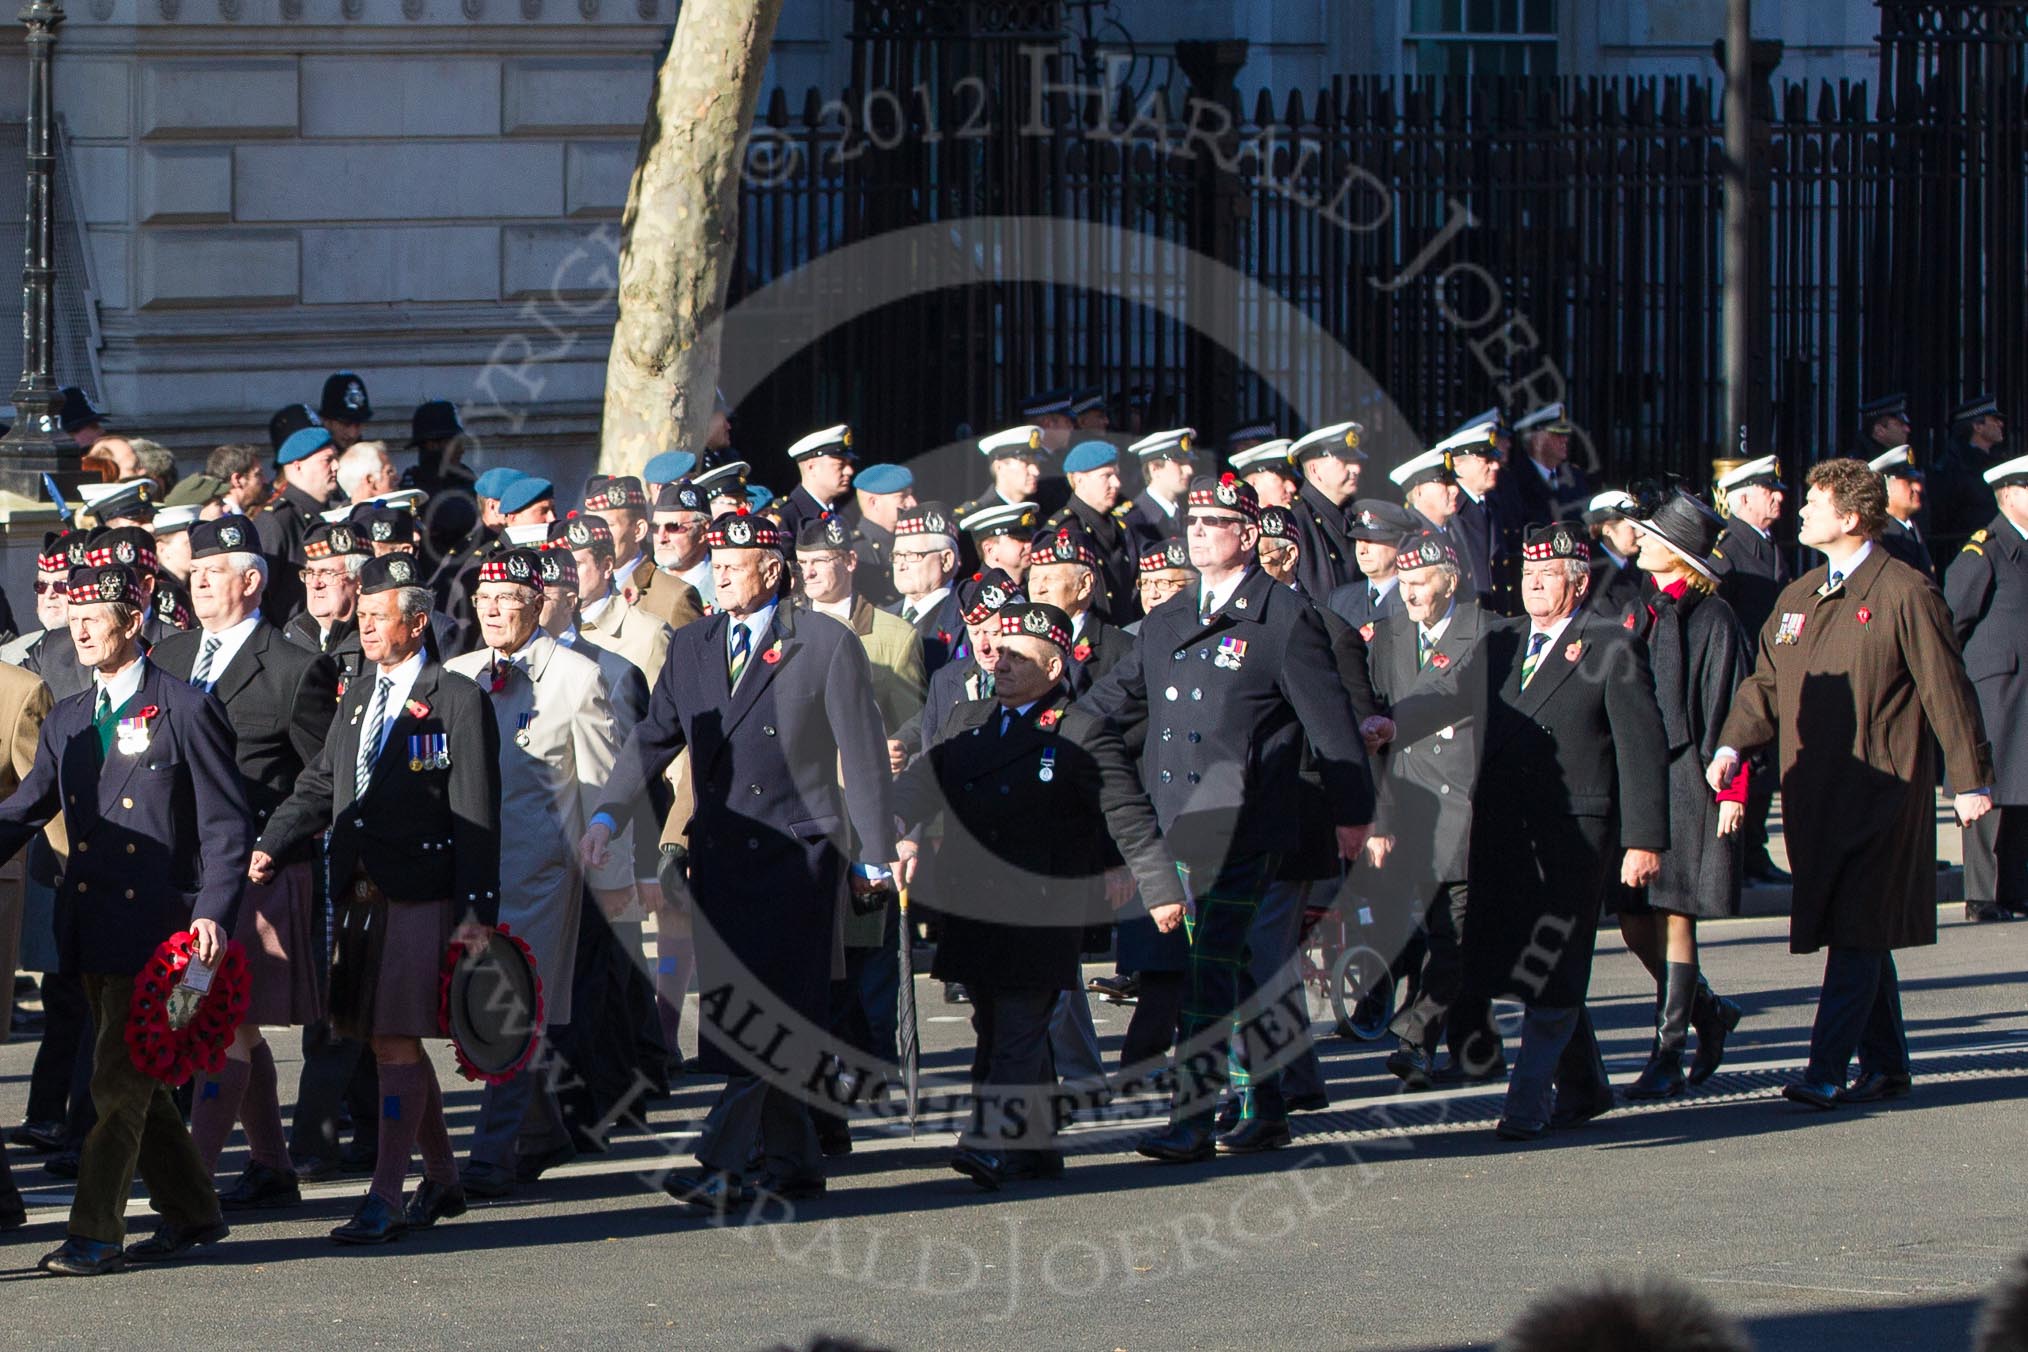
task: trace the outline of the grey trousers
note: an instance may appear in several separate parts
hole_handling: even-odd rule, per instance
[[[1088,993],[1080,989],[1059,992],[1049,1013],[1048,1035],[1055,1063],[1064,1079],[1072,1083],[1103,1082],[1105,1074]]]
[[[470,1161],[479,1166],[512,1172],[519,1154],[539,1155],[569,1143],[570,1137],[551,1087],[547,1068],[549,1049],[546,1039],[530,1066],[504,1083],[488,1084],[483,1093],[470,1147]]]

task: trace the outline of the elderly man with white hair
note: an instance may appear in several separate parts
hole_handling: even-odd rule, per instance
[[[399,483],[399,474],[389,454],[386,443],[378,441],[359,441],[352,444],[338,457],[336,473],[339,489],[346,499],[352,502],[360,502],[395,490]]]

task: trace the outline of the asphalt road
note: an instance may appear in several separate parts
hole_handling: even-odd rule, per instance
[[[2028,1048],[2018,957],[2028,925],[1965,927],[1951,906],[1940,945],[1904,955],[1901,968],[1918,1083],[1905,1103],[1819,1118],[1780,1102],[1777,1087],[1802,1060],[1820,963],[1787,954],[1785,921],[1743,920],[1708,927],[1706,962],[1713,981],[1749,1008],[1725,1072],[1689,1101],[1622,1112],[1533,1148],[1497,1143],[1489,1130],[1499,1099],[1490,1091],[1394,1097],[1376,1045],[1322,1040],[1335,1108],[1299,1118],[1296,1148],[1244,1162],[1167,1169],[1137,1159],[1127,1126],[1081,1129],[1065,1180],[986,1196],[943,1166],[948,1143],[869,1124],[823,1200],[720,1226],[688,1216],[651,1187],[652,1170],[683,1149],[715,1086],[691,1080],[652,1114],[660,1139],[624,1138],[518,1194],[383,1251],[341,1251],[323,1236],[352,1211],[363,1181],[312,1186],[302,1208],[238,1225],[229,1241],[189,1264],[82,1283],[37,1275],[34,1260],[61,1240],[68,1193],[17,1147],[10,1154],[32,1204],[32,1225],[0,1242],[0,1306],[11,1345],[42,1348],[163,1343],[385,1347],[766,1347],[830,1330],[899,1349],[1261,1347],[1443,1349],[1487,1346],[1536,1293],[1597,1271],[1668,1271],[1700,1287],[1772,1349],[1965,1348],[1977,1303],[2027,1239],[2020,1121]],[[1616,1081],[1631,1079],[1644,1055],[1653,988],[1611,940],[1601,949],[1593,992]],[[20,1120],[33,1043],[0,1047],[0,1122]],[[958,1012],[926,1002],[928,1059],[953,1069],[968,1031]],[[470,1123],[476,1091],[451,1094],[454,1138]],[[295,1039],[277,1041],[286,1094],[295,1079]],[[1099,1028],[1112,1050],[1124,1012],[1100,1005]],[[129,1224],[151,1225],[138,1197]]]

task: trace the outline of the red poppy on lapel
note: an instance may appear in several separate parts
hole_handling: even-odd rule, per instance
[[[1359,632],[1362,640],[1370,643],[1375,633],[1375,627],[1373,623],[1369,622],[1360,627]]]
[[[1634,613],[1630,612],[1625,615],[1623,622],[1623,627],[1629,631],[1634,631],[1637,627],[1637,618]]]
[[[135,716],[144,722],[157,716],[160,710],[154,705],[147,705],[140,709]]]
[[[1566,646],[1564,653],[1565,660],[1573,664],[1578,661],[1584,648],[1584,643],[1581,639]]]
[[[1861,605],[1854,614],[1859,624],[1864,625],[1870,622],[1871,616],[1871,612],[1869,608]]]
[[[1081,640],[1074,648],[1072,652],[1073,658],[1081,663],[1088,662],[1092,651],[1089,641]]]
[[[420,719],[426,716],[429,712],[429,706],[421,700],[415,699],[409,699],[404,706],[406,712],[412,717]]]
[[[762,660],[769,665],[774,665],[782,659],[782,643],[778,640],[761,654]]]
[[[1059,711],[1051,709],[1044,711],[1038,715],[1035,721],[1038,728],[1045,730],[1054,728],[1058,722],[1060,716]]]
[[[1434,651],[1430,654],[1429,661],[1430,665],[1440,670],[1448,667],[1450,660],[1447,654],[1439,651]]]
[[[337,685],[336,694],[338,699],[342,700],[348,684],[347,681],[341,678]]]

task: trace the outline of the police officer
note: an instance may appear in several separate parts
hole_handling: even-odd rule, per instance
[[[339,371],[328,376],[324,382],[317,412],[337,449],[342,453],[363,439],[365,425],[373,418],[373,411],[364,382],[357,374],[349,371]]]
[[[1908,444],[1912,430],[1912,423],[1908,414],[1906,393],[1896,392],[1863,401],[1856,407],[1858,428],[1855,440],[1855,454],[1862,460],[1870,460],[1895,447]]]
[[[1936,573],[1928,548],[1922,537],[1918,519],[1923,504],[1924,472],[1915,463],[1913,448],[1904,443],[1868,458],[1868,466],[1881,476],[1887,491],[1887,517],[1879,542],[1889,554],[1935,581]]]
[[[932,747],[896,785],[896,810],[911,828],[946,822],[938,865],[945,887],[935,893],[943,919],[933,976],[966,984],[978,1041],[973,1069],[976,1109],[950,1164],[989,1192],[1015,1179],[1059,1176],[1063,1159],[1055,1144],[1050,1020],[1064,998],[1082,1001],[1078,936],[1108,898],[1123,904],[1138,880],[1145,907],[1181,908],[1183,890],[1123,744],[1101,717],[1071,705],[1066,682],[1073,639],[1068,615],[1044,603],[1015,603],[996,616],[995,696],[961,704]],[[1115,841],[1133,873],[1106,874]]]
[[[1038,435],[1037,448],[1059,454],[1068,447],[1076,431],[1076,422],[1072,415],[1073,391],[1059,388],[1039,392],[1024,399],[1018,408],[1019,416],[1036,428]]]
[[[443,1112],[441,1090],[421,1040],[438,1036],[440,962],[453,938],[472,952],[484,950],[500,906],[500,772],[497,727],[485,696],[472,681],[444,670],[425,650],[431,600],[419,562],[406,554],[369,559],[360,572],[359,635],[369,670],[347,688],[323,746],[255,842],[246,875],[256,883],[272,880],[278,860],[328,829],[328,870],[339,912],[330,997],[332,1026],[347,1037],[370,1040],[377,1065],[382,1114],[372,1184],[352,1219],[332,1232],[333,1241],[349,1245],[381,1245],[466,1210]],[[404,1210],[403,1191],[412,1153],[421,1146],[426,1178]]]
[[[418,555],[427,570],[436,568],[451,548],[466,537],[480,521],[475,472],[462,463],[466,435],[455,404],[447,400],[427,400],[412,413],[410,446],[417,452],[417,462],[403,472],[400,487],[422,490],[427,496],[420,513],[423,532]]]
[[[104,424],[109,420],[107,414],[97,406],[81,387],[67,386],[60,391],[61,402],[58,416],[59,426],[81,451],[88,451],[99,440],[107,435]]]
[[[196,961],[218,963],[240,906],[250,819],[233,758],[232,734],[219,703],[166,674],[142,655],[141,582],[126,563],[108,562],[75,571],[68,582],[69,632],[94,688],[63,699],[45,720],[33,768],[0,809],[0,859],[12,856],[67,806],[66,825],[72,848],[57,896],[55,926],[62,970],[81,974],[92,1013],[95,1043],[91,1091],[98,1119],[85,1140],[65,1243],[40,1261],[44,1272],[88,1277],[118,1270],[128,1262],[169,1260],[227,1235],[216,1195],[166,1086],[137,1068],[125,1040],[136,977],[165,938],[186,928],[194,936]],[[122,1250],[127,1199],[138,1166],[163,1222],[149,1239]]]
[[[1135,555],[1123,522],[1129,507],[1121,498],[1118,448],[1108,441],[1086,440],[1071,447],[1062,463],[1071,491],[1070,500],[1043,523],[1046,529],[1057,530],[1073,523],[1096,552],[1100,562],[1096,608],[1115,624],[1131,623],[1141,613],[1134,597]]]
[[[1362,576],[1336,589],[1327,599],[1327,607],[1371,642],[1373,628],[1390,615],[1400,612],[1401,602],[1398,590],[1397,558],[1400,541],[1415,531],[1417,523],[1405,508],[1379,499],[1358,499],[1352,505],[1347,532],[1352,544],[1354,560]]]
[[[792,444],[785,453],[798,472],[800,482],[789,493],[769,504],[768,512],[781,522],[787,538],[795,539],[807,522],[841,512],[851,501],[850,489],[856,461],[852,448],[852,428],[842,423],[807,434]]]
[[[1372,820],[1373,792],[1357,719],[1337,671],[1322,616],[1311,603],[1254,566],[1260,508],[1253,490],[1230,474],[1197,480],[1187,494],[1189,552],[1200,581],[1148,614],[1135,648],[1086,698],[1120,727],[1148,724],[1140,770],[1167,838],[1190,870],[1197,911],[1181,1030],[1187,1057],[1179,1072],[1168,1129],[1140,1143],[1140,1153],[1171,1163],[1209,1159],[1216,1148],[1235,1153],[1277,1148],[1290,1140],[1277,1075],[1257,1070],[1252,1084],[1257,1116],[1214,1144],[1214,1119],[1237,996],[1237,969],[1258,906],[1281,857],[1297,843],[1296,768],[1306,739],[1316,755],[1341,857],[1356,858]],[[1181,923],[1181,908],[1160,907],[1153,913],[1164,930]],[[1271,1009],[1250,1020],[1267,1039]]]
[[[977,497],[959,505],[953,514],[957,524],[964,525],[972,513],[1019,504],[1032,506],[1041,475],[1043,429],[1037,425],[1022,425],[995,432],[979,439],[977,445],[979,452],[986,457],[992,480],[991,486]]]
[[[1993,808],[1963,830],[1967,917],[1978,921],[2028,913],[2028,455],[1996,465],[1983,476],[1996,495],[1999,514],[1969,540],[1945,574],[1944,592],[1984,723],[1994,744]]]
[[[1348,528],[1348,505],[1355,499],[1366,455],[1359,447],[1364,430],[1360,423],[1347,421],[1323,426],[1292,442],[1289,458],[1305,478],[1290,509],[1299,532],[1298,585],[1312,599],[1323,604],[1339,586],[1351,581],[1355,571]]]
[[[235,737],[235,754],[244,795],[259,830],[322,746],[335,708],[338,676],[334,663],[289,641],[261,615],[269,563],[257,552],[253,525],[240,516],[198,523],[192,529],[192,596],[201,628],[164,639],[151,650],[150,661],[220,701]],[[314,1025],[322,1017],[314,842],[307,842],[279,863],[272,882],[248,884],[234,934],[247,956],[251,1000],[221,1072],[203,1077],[195,1089],[190,1125],[200,1158],[210,1171],[236,1122],[244,1124],[252,1160],[221,1201],[227,1210],[293,1205],[301,1196],[284,1140],[275,1061],[261,1028]]]
[[[1995,496],[1983,476],[1992,467],[2006,435],[2005,418],[1992,395],[1981,394],[1951,410],[1946,449],[1933,468],[1930,521],[1934,557],[1946,567],[1969,536],[1988,521],[1996,510]]]
[[[1190,428],[1177,428],[1149,434],[1127,447],[1127,453],[1138,462],[1145,488],[1134,497],[1122,522],[1138,557],[1155,552],[1165,540],[1183,538],[1185,533],[1182,510],[1191,480],[1195,431]]]

